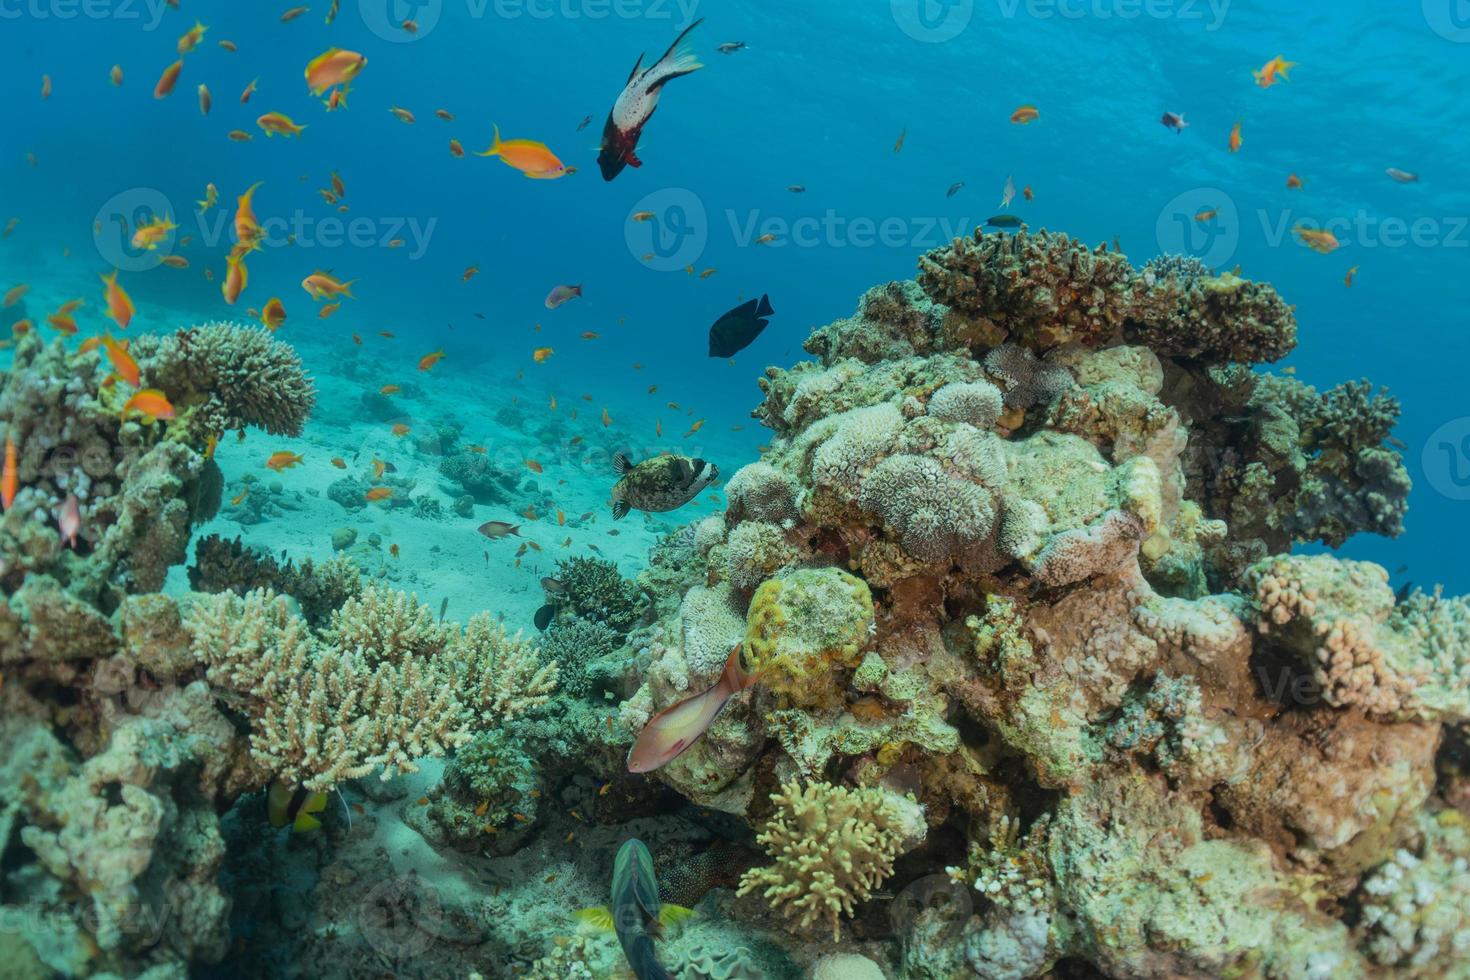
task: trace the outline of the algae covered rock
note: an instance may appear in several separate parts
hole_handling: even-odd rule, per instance
[[[869,644],[874,626],[873,599],[865,582],[838,569],[802,569],[761,584],[751,599],[744,649],[752,665],[761,675],[764,686],[793,704],[810,707],[826,704],[840,697],[848,673],[858,666],[863,649]]]

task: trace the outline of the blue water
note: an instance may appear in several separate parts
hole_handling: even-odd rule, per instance
[[[1407,534],[1397,541],[1357,538],[1347,552],[1408,571],[1395,578],[1470,592],[1470,425],[1465,380],[1470,279],[1470,110],[1465,103],[1470,25],[1458,0],[1330,4],[1130,2],[928,4],[928,20],[914,17],[917,2],[699,3],[692,43],[709,67],[671,83],[639,149],[645,165],[605,185],[593,163],[602,121],[640,50],[655,58],[690,18],[687,3],[568,0],[532,5],[469,0],[391,4],[421,26],[416,38],[385,27],[387,0],[349,0],[330,27],[321,0],[295,22],[278,22],[288,2],[95,2],[0,0],[0,84],[6,117],[0,155],[0,218],[22,221],[0,248],[0,282],[63,277],[55,289],[98,297],[95,275],[118,263],[118,234],[92,224],[162,198],[194,242],[183,250],[194,270],[123,272],[135,300],[220,318],[281,295],[294,316],[282,333],[350,344],[349,333],[391,329],[417,350],[446,349],[442,370],[495,383],[532,366],[532,348],[556,347],[545,369],[615,406],[636,404],[649,384],[711,419],[729,472],[752,456],[761,430],[727,434],[760,398],[754,381],[764,365],[792,363],[809,329],[848,313],[865,287],[911,274],[917,254],[994,213],[1007,175],[1037,195],[1012,207],[1029,222],[1097,242],[1117,238],[1134,263],[1181,247],[1275,284],[1298,311],[1302,345],[1288,363],[1319,388],[1364,375],[1391,387],[1405,405],[1399,433],[1416,484]],[[250,290],[232,310],[198,270],[222,265],[229,242],[206,234],[255,180],[260,218],[301,219],[299,240],[252,257]],[[559,181],[529,181],[494,159],[450,157],[451,136],[472,153],[489,145],[494,122],[506,136],[540,139],[581,172]],[[778,312],[767,333],[733,365],[705,357],[705,331],[717,314],[765,291]],[[303,84],[304,64],[330,45],[364,52],[370,60],[343,111],[328,114]],[[317,321],[298,282],[318,267],[356,281],[356,297],[332,320]],[[196,17],[211,28],[168,99],[154,100],[151,89]],[[1338,219],[1342,250],[1322,257],[1296,244],[1284,228]],[[263,138],[253,120],[273,109],[309,126],[300,140]],[[1299,63],[1290,81],[1260,90],[1249,73],[1277,53]],[[351,212],[341,216],[316,195],[334,169],[345,179]],[[552,313],[542,300],[557,283],[583,283],[586,296]],[[1223,237],[1207,237],[1186,218],[1204,207],[1219,207]],[[357,244],[326,245],[337,219],[365,220]],[[190,206],[214,181],[222,202],[199,227]],[[1031,127],[1009,124],[1011,110],[1029,101],[1042,113]],[[1191,126],[1179,135],[1158,124],[1162,111],[1183,112]],[[1383,175],[1389,165],[1423,175],[1420,184],[1398,185]],[[213,112],[201,117],[194,90],[203,81],[213,92]],[[631,225],[628,214],[647,206],[666,224]],[[1245,147],[1230,155],[1226,135],[1241,118]],[[95,303],[79,317],[85,331],[101,327]],[[724,56],[713,45],[739,39],[750,49]],[[409,127],[387,112],[395,104],[418,116]],[[257,75],[260,87],[247,107],[238,94]],[[1397,227],[1418,221],[1415,241],[1399,241]],[[236,127],[256,134],[248,144],[225,138]],[[120,89],[107,81],[114,62],[126,73]],[[752,244],[767,229],[787,244]],[[42,74],[53,77],[53,95],[40,99]],[[1306,182],[1301,192],[1284,187],[1292,171]]]

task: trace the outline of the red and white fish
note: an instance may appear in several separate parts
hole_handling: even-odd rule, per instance
[[[78,499],[75,495],[69,493],[59,510],[58,523],[61,536],[71,548],[75,548],[77,537],[81,528],[81,518]]]
[[[704,691],[678,702],[655,715],[644,728],[629,753],[627,770],[634,773],[650,772],[666,765],[693,745],[708,729],[731,697],[753,685],[758,679],[757,673],[746,670],[741,659],[741,644],[737,644],[731,651],[718,682]]]
[[[642,67],[643,54],[639,57],[625,86],[615,102],[605,123],[598,163],[604,180],[611,181],[627,166],[639,167],[643,164],[634,153],[642,130],[657,107],[662,88],[671,79],[689,74],[703,66],[692,52],[679,49],[679,45],[690,32],[703,21],[701,17],[683,31],[658,61],[646,69]]]

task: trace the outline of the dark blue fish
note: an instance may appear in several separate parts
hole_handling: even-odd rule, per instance
[[[1013,215],[1002,214],[991,217],[986,220],[985,225],[989,227],[1007,229],[1012,229],[1019,228],[1022,223],[1021,219]]]
[[[575,917],[598,928],[614,930],[627,960],[637,980],[672,980],[671,974],[657,961],[653,940],[662,934],[663,927],[693,914],[689,909],[660,903],[658,885],[650,852],[640,840],[633,838],[621,845],[615,859],[609,907],[579,910]]]
[[[768,295],[764,295],[758,300],[751,300],[738,306],[721,316],[712,326],[709,333],[709,357],[730,357],[749,346],[767,326],[769,321],[763,318],[774,315]]]

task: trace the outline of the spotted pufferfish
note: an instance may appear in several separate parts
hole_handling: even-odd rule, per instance
[[[621,451],[613,456],[613,467],[621,477],[612,489],[612,504],[614,520],[620,520],[634,509],[649,512],[665,512],[674,510],[693,500],[701,491],[717,482],[719,475],[718,467],[704,460],[671,454],[654,457],[633,465]]]

